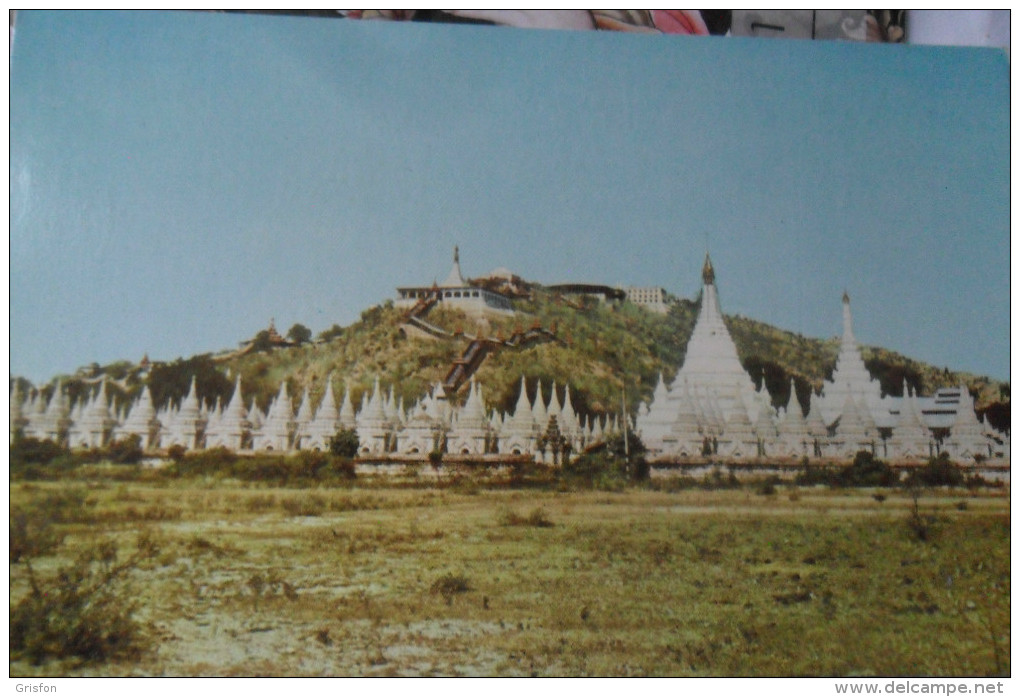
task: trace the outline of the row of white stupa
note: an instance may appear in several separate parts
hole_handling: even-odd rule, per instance
[[[94,448],[135,434],[147,451],[180,446],[188,450],[222,447],[238,451],[328,450],[331,438],[341,429],[356,429],[362,455],[424,455],[435,450],[465,455],[502,454],[536,454],[555,462],[564,449],[576,453],[617,430],[617,418],[580,417],[572,406],[569,387],[565,387],[562,405],[555,383],[547,404],[539,381],[534,402],[530,400],[522,377],[519,397],[512,415],[486,410],[480,386],[472,379],[467,400],[461,408],[451,405],[440,384],[407,411],[394,397],[393,387],[384,396],[377,378],[371,396],[364,394],[360,410],[355,411],[347,390],[338,410],[331,381],[316,408],[306,389],[296,413],[284,382],[265,414],[254,402],[245,407],[239,375],[232,397],[225,408],[218,403],[210,409],[199,399],[194,379],[188,393],[179,405],[169,404],[157,410],[147,387],[126,413],[111,412],[104,381],[95,395],[72,407],[67,396],[59,388],[49,402],[37,394],[27,400],[16,386],[11,395],[11,439],[18,433],[65,444],[73,448]],[[548,432],[551,418],[555,416],[560,437],[553,443]]]
[[[767,457],[818,457],[849,458],[862,449],[891,459],[923,459],[942,451],[962,461],[984,458],[1009,460],[1010,438],[979,421],[967,388],[941,389],[930,397],[916,396],[904,385],[904,397],[882,396],[880,385],[868,372],[853,334],[849,298],[843,297],[843,337],[833,376],[811,400],[805,416],[793,390],[786,408],[775,409],[764,383],[758,390],[742,366],[720,310],[712,263],[706,256],[700,312],[681,367],[670,388],[660,379],[651,403],[640,409],[635,426],[654,459],[675,460],[707,453],[739,461]],[[554,385],[548,406],[542,397],[530,402],[522,378],[521,393],[513,415],[487,413],[479,386],[472,383],[466,404],[454,409],[439,387],[407,411],[389,395],[381,395],[378,384],[356,414],[347,392],[337,410],[331,383],[316,410],[306,392],[296,413],[284,385],[266,413],[244,405],[240,380],[227,407],[207,407],[199,400],[194,383],[182,404],[155,409],[147,389],[126,414],[111,414],[103,384],[97,395],[72,407],[59,388],[48,404],[38,393],[28,400],[16,390],[11,396],[11,436],[17,432],[78,447],[95,447],[129,434],[137,434],[147,448],[166,448],[177,444],[191,450],[220,446],[237,450],[325,449],[338,428],[356,428],[363,454],[424,454],[444,445],[447,453],[540,453],[540,440],[553,414],[573,453],[616,430],[616,420],[578,419],[567,388],[561,405]],[[948,431],[948,436],[936,440],[932,430]]]
[[[706,255],[701,306],[682,366],[669,389],[660,377],[652,402],[639,412],[636,427],[654,457],[667,460],[710,453],[740,461],[760,457],[816,457],[849,458],[862,449],[890,459],[924,459],[944,451],[957,460],[1009,459],[1009,438],[978,420],[967,387],[940,390],[931,398],[918,397],[904,384],[903,397],[882,396],[880,385],[867,371],[854,335],[848,295],[843,296],[843,337],[832,379],[824,384],[821,394],[812,393],[807,416],[800,407],[791,382],[790,399],[785,408],[776,409],[764,383],[756,390],[752,379],[742,366],[719,306],[712,263]],[[933,436],[932,428],[948,429],[949,436],[940,440]]]

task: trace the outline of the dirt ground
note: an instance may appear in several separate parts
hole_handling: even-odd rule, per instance
[[[149,536],[159,551],[125,576],[117,592],[136,604],[142,650],[137,657],[91,662],[68,657],[33,662],[12,655],[10,675],[326,676],[397,675],[728,675],[993,675],[1010,673],[1009,491],[930,491],[916,503],[906,492],[782,487],[767,496],[748,486],[739,490],[659,492],[635,488],[616,493],[374,487],[293,490],[253,488],[231,483],[11,484],[11,506],[43,510],[69,491],[82,507],[81,515],[56,525],[64,539],[52,551],[30,560],[35,576],[50,579],[82,549],[110,540],[124,559],[141,533]],[[10,563],[12,607],[29,592],[24,560]]]

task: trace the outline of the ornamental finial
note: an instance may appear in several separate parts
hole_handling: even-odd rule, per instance
[[[709,256],[706,252],[706,256],[702,273],[704,284],[709,285],[714,284],[714,270]]]

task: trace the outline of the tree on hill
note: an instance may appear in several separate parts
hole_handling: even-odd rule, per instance
[[[72,405],[91,401],[98,395],[100,381],[95,379],[84,379],[78,375],[62,381],[62,391]],[[128,404],[136,397],[140,390],[137,386],[125,391],[114,381],[106,381],[106,396],[112,409],[116,409]],[[39,394],[46,400],[51,399],[56,389],[56,383],[42,387]]]
[[[335,323],[330,328],[321,332],[318,337],[321,341],[329,341],[338,338],[344,334],[344,328]]]
[[[991,404],[983,410],[979,410],[979,415],[984,417],[991,426],[998,431],[1009,431],[1011,426],[1010,417],[1010,401],[1000,402],[996,401]]]
[[[754,382],[756,389],[760,389],[763,380],[775,407],[784,407],[789,405],[791,376],[783,366],[773,361],[763,359],[757,356],[752,356],[741,363]],[[810,388],[803,379],[796,376],[792,376],[799,391],[809,392]],[[807,411],[804,402],[797,397],[803,411]]]
[[[200,399],[213,403],[218,397],[225,404],[233,393],[234,385],[218,368],[209,355],[202,355],[186,359],[178,359],[170,363],[155,365],[149,374],[149,385],[153,403],[158,406],[165,405],[168,400],[179,401],[187,395],[193,376],[196,382],[196,388]]]
[[[261,330],[254,337],[251,344],[252,350],[256,352],[263,352],[270,351],[273,347],[273,342],[269,330]]]
[[[882,393],[888,395],[902,396],[904,380],[914,392],[919,394],[923,392],[925,388],[923,377],[917,369],[910,365],[889,361],[877,356],[873,356],[865,359],[865,366],[871,375],[880,382]]]
[[[312,331],[305,326],[299,323],[295,323],[288,331],[286,335],[288,339],[297,344],[307,343],[312,338]]]
[[[534,402],[536,385],[540,379],[545,403],[555,381],[559,403],[563,403],[565,385],[569,385],[572,407],[586,419],[619,412],[623,388],[630,417],[650,401],[660,376],[670,385],[683,361],[699,307],[686,298],[674,302],[663,316],[631,304],[596,304],[582,312],[555,300],[550,291],[535,285],[529,298],[516,300],[517,316],[488,318],[483,331],[487,337],[508,343],[489,353],[476,372],[488,408],[510,415],[517,405],[522,375],[526,380],[529,402]],[[454,360],[460,357],[478,331],[476,323],[459,310],[438,304],[429,311],[427,322],[451,334],[458,325],[466,330],[468,337],[421,340],[401,331],[405,313],[388,301],[364,310],[359,319],[345,327],[335,325],[318,335],[323,340],[300,351],[273,351],[272,337],[266,330],[255,336],[254,349],[216,364],[216,369],[242,375],[245,400],[265,409],[285,379],[293,399],[307,386],[317,402],[323,391],[322,379],[331,373],[350,391],[355,408],[377,376],[386,391],[391,385],[407,406],[414,403],[447,374]],[[818,389],[836,362],[839,341],[809,338],[746,318],[727,316],[726,320],[741,360],[757,385],[764,379],[776,407],[789,404],[791,377],[802,410],[807,411],[811,389]],[[921,385],[928,391],[942,385],[942,369],[888,351],[864,347],[863,357],[880,359],[876,376],[884,375],[883,389],[898,396],[904,377],[915,389]],[[153,397],[161,405],[170,396],[179,400],[189,388],[191,369],[185,366],[172,389],[154,390]],[[970,385],[986,385],[977,406],[985,409],[997,396],[1008,405],[1008,383],[1000,394],[999,384],[970,380]],[[206,385],[203,371],[198,373],[200,395],[208,401],[219,395],[229,401],[233,380],[220,393]],[[1009,424],[1000,405],[987,414],[994,424]],[[154,388],[168,377],[165,371],[153,377]],[[290,329],[290,340],[303,338]],[[135,385],[127,383],[132,396],[136,396]]]

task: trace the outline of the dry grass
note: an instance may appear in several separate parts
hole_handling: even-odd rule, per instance
[[[158,542],[160,554],[133,574],[133,598],[152,649],[125,663],[11,662],[11,675],[835,675],[988,675],[1010,671],[1009,495],[948,493],[918,501],[919,513],[934,523],[923,541],[909,528],[915,502],[899,491],[880,503],[867,492],[800,489],[794,496],[759,496],[752,490],[659,492],[630,489],[619,493],[360,489],[283,490],[182,484],[170,489],[134,485],[86,489],[42,483],[11,486],[11,506],[38,509],[70,502],[75,510],[49,516],[57,543],[32,563],[38,576],[53,572],[87,546],[109,540],[127,554],[141,526]],[[11,604],[28,593],[24,564],[11,563]]]
[[[503,511],[500,516],[500,521],[503,526],[523,526],[538,527],[542,528],[547,527],[553,527],[554,523],[550,520],[546,512],[543,508],[536,508],[527,515],[523,515],[511,510]]]

